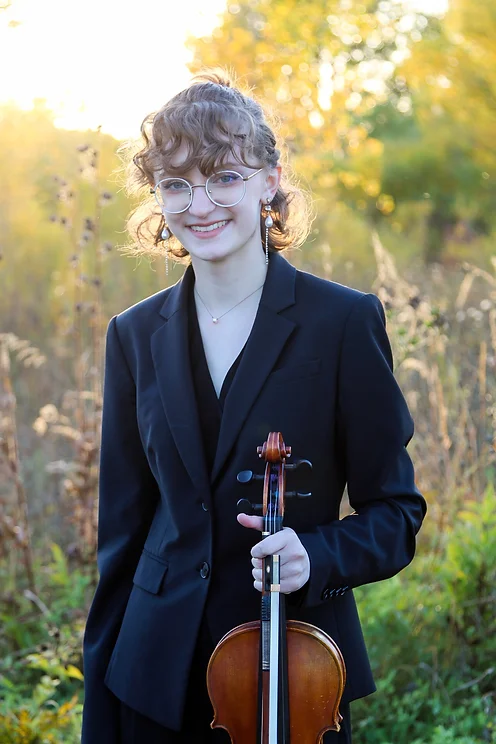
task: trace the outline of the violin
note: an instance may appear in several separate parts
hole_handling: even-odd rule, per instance
[[[339,731],[342,718],[339,707],[346,679],[345,664],[339,648],[330,635],[310,624],[293,620],[286,620],[285,597],[280,591],[279,568],[279,554],[263,558],[261,610],[260,619],[235,627],[220,640],[213,652],[207,668],[207,686],[214,713],[211,728],[225,728],[234,744],[320,744],[326,731]],[[257,448],[258,456],[266,461],[263,489],[263,505],[252,505],[243,498],[237,505],[263,509],[263,538],[282,530],[286,496],[308,497],[312,494],[285,493],[286,471],[293,470],[303,463],[311,466],[307,459],[286,465],[292,449],[284,443],[281,433],[271,432],[263,445]],[[244,470],[237,478],[242,482],[262,478]]]

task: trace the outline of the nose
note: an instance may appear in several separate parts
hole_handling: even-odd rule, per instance
[[[191,205],[189,209],[190,214],[200,217],[204,217],[211,213],[215,207],[215,206],[207,196],[205,185],[195,185],[193,188],[193,196]]]

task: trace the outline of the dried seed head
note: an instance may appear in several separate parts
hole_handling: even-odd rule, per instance
[[[55,405],[51,404],[47,404],[41,408],[39,413],[42,418],[48,423],[55,423],[58,419],[58,411]]]
[[[420,303],[420,298],[418,295],[410,298],[409,303],[411,306],[411,307],[415,309],[418,308],[418,307]]]
[[[39,417],[33,422],[32,427],[36,433],[40,436],[43,436],[46,432],[48,428],[47,422],[46,422],[43,418]]]

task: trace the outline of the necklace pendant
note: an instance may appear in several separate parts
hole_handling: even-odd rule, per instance
[[[218,322],[218,318],[212,317],[212,322],[215,324],[219,323]]]

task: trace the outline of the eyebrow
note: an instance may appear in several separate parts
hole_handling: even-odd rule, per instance
[[[239,162],[235,163],[231,161],[226,162],[228,163],[221,163],[216,165],[212,173],[225,170],[237,170],[240,168],[247,168],[256,169],[256,166],[249,166]],[[162,169],[162,178],[176,178],[183,178],[187,181],[186,176],[189,172],[181,170],[179,165],[176,172],[173,175],[165,169]]]

